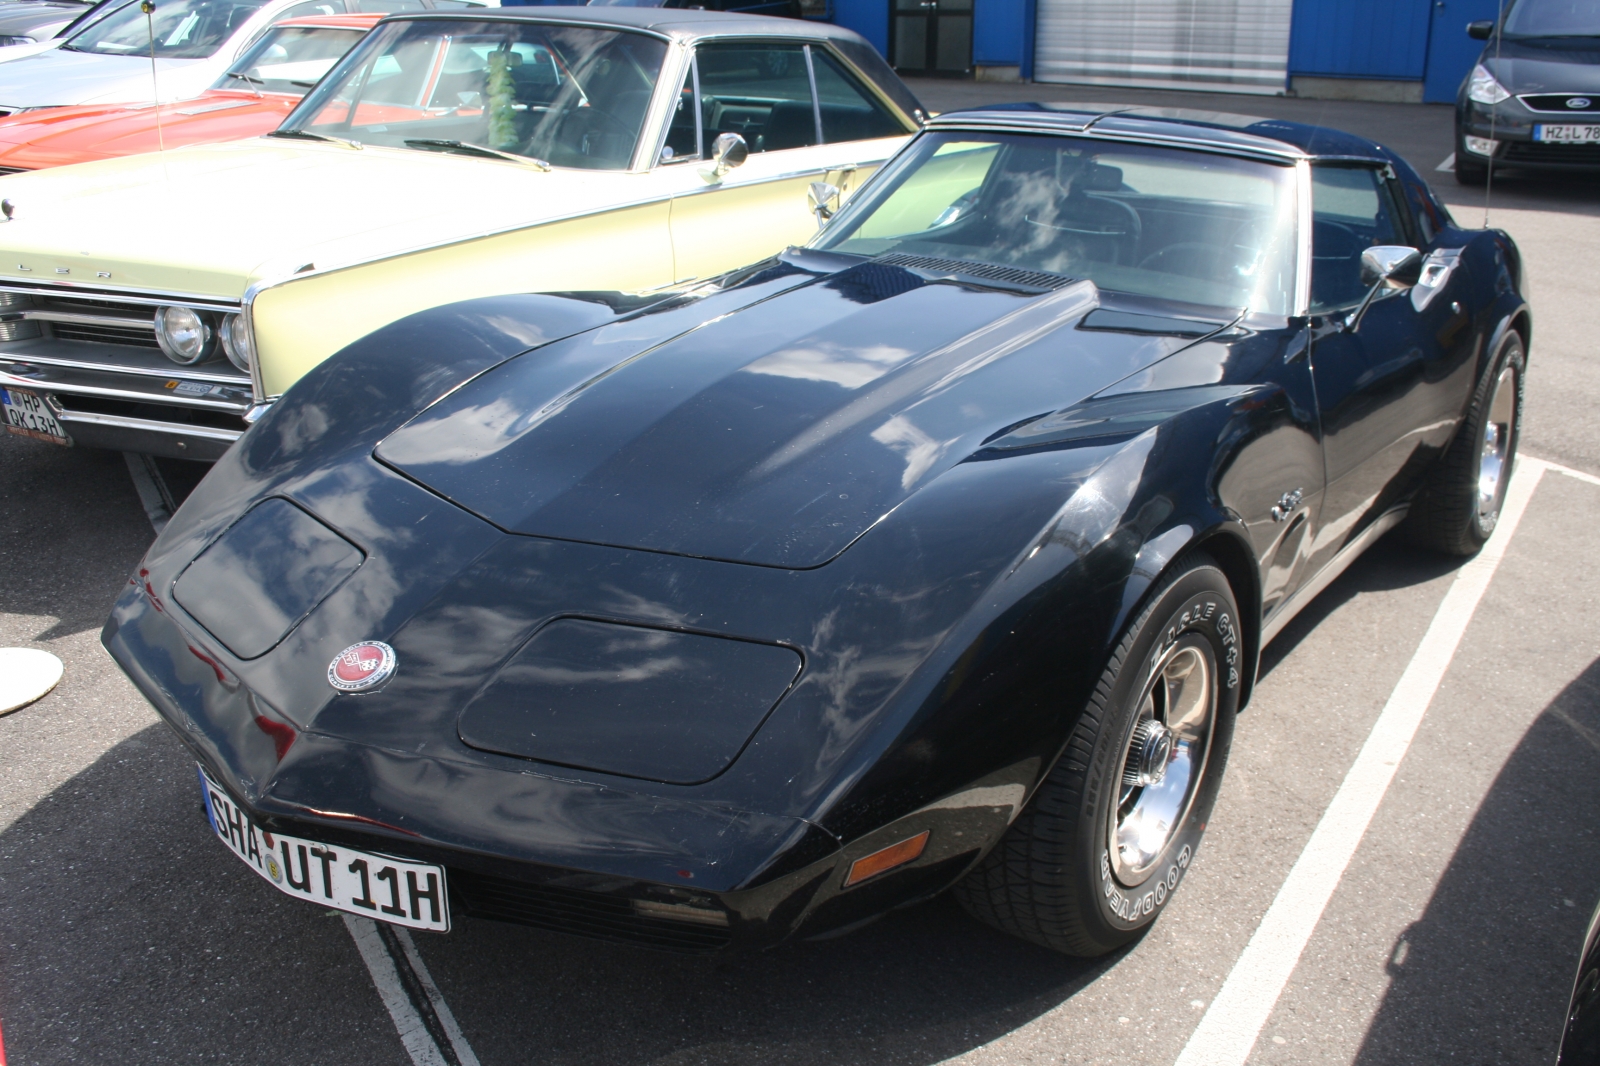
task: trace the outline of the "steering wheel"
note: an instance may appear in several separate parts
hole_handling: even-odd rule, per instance
[[[1219,275],[1225,266],[1225,249],[1215,244],[1203,242],[1178,242],[1162,248],[1144,257],[1136,266],[1140,269],[1205,279]]]

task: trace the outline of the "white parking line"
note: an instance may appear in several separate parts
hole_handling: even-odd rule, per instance
[[[1527,457],[1518,461],[1497,528],[1481,552],[1458,570],[1425,635],[1336,794],[1248,944],[1178,1058],[1175,1066],[1243,1066],[1382,800],[1442,680],[1467,627],[1548,464]]]
[[[159,535],[177,506],[152,457],[146,454],[130,452],[123,453],[133,484],[154,530]]]
[[[1453,172],[1455,168],[1455,153],[1453,152],[1443,160],[1435,169],[1439,172]]]
[[[401,1041],[415,1066],[449,1066],[400,981],[395,965],[380,937],[376,925],[372,920],[348,914],[341,914],[343,919],[373,980],[381,999],[396,1027]]]
[[[400,1040],[415,1066],[479,1066],[478,1060],[458,1028],[408,935],[394,927],[380,927],[370,919],[343,913],[343,919],[373,980],[382,1001],[396,1027]],[[421,985],[425,998],[417,1003],[406,976]],[[386,941],[385,933],[395,936],[402,949],[397,959]]]

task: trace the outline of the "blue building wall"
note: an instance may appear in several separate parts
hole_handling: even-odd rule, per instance
[[[1428,101],[1450,101],[1477,54],[1478,44],[1465,37],[1466,21],[1496,17],[1498,0],[1293,0],[1289,64],[1290,75],[1424,81]],[[1036,0],[974,0],[973,60],[979,66],[1020,66],[1023,79],[1031,78]],[[891,0],[834,0],[834,21],[860,34],[888,57]]]
[[[1024,33],[1033,5],[1024,0],[974,0],[974,22],[973,61],[977,66],[1023,66],[1025,39],[1031,35]]]
[[[885,57],[889,56],[888,36],[889,14],[889,0],[834,0],[833,6],[834,16],[832,21],[863,36]]]
[[[1320,76],[1420,80],[1425,72],[1432,0],[1295,0],[1292,13],[1289,67],[1291,73]]]

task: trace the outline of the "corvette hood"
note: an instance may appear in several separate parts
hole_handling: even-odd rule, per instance
[[[1064,401],[1084,397],[1187,344],[1190,339],[1081,328],[1099,295],[1086,281],[1038,297],[962,286],[868,262],[804,284],[675,336],[652,336],[650,315],[603,327],[518,357],[471,381],[387,437],[375,452],[380,459],[497,526],[518,533],[793,569],[821,566],[914,492],[974,452],[985,439]]]
[[[289,274],[311,261],[321,268],[615,205],[638,195],[641,175],[558,170],[546,173],[515,163],[402,149],[374,148],[263,137],[102,161],[0,179],[0,194],[13,201],[14,218],[0,227],[0,275],[28,281],[71,271],[73,277],[109,274],[108,287],[163,290],[238,299],[252,281],[264,275]]]

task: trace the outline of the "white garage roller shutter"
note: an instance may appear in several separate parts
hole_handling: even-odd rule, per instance
[[[1037,81],[1163,88],[1219,88],[1235,92],[1281,93],[1286,86],[1292,0],[1038,0],[1034,76]]]

